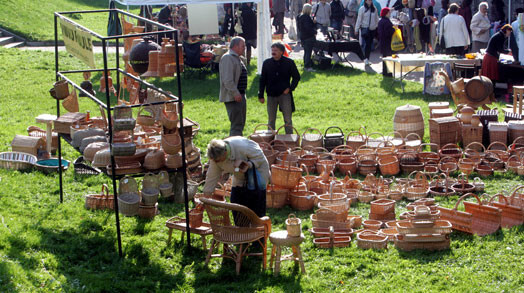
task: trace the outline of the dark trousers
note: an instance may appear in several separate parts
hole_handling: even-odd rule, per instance
[[[239,204],[247,207],[251,209],[258,217],[262,217],[266,215],[266,190],[249,190],[245,187],[232,187],[230,200],[232,204],[233,203]],[[246,223],[246,219],[241,218],[239,214],[233,211],[233,216],[236,224],[243,227]]]
[[[366,59],[369,59],[371,51],[372,51],[373,43],[375,33],[374,29],[373,31],[368,31],[368,33],[367,34],[363,34],[362,37],[363,44],[362,45],[364,53]]]
[[[242,136],[246,120],[246,101],[245,94],[242,94],[242,102],[231,101],[233,102],[226,102],[225,104],[228,116],[231,124],[230,129],[229,136]]]
[[[286,134],[293,134],[292,121],[292,102],[290,94],[282,94],[276,97],[268,96],[267,101],[268,120],[268,124],[274,129],[276,129],[276,117],[279,107],[283,115],[284,122],[286,126],[285,129]]]
[[[392,73],[388,73],[388,71],[385,61],[382,61],[382,74],[383,76],[387,76],[392,77]],[[389,56],[391,55],[384,55],[383,53],[382,58],[384,58]]]
[[[279,12],[274,15],[274,24],[276,27],[276,33],[279,34],[283,34],[284,32],[284,12]]]
[[[304,50],[304,54],[303,58],[304,62],[304,68],[311,68],[313,63],[311,57],[312,57],[312,53],[313,47],[316,41],[315,37],[304,40],[301,40],[302,45]]]
[[[446,54],[451,55],[457,55],[461,56],[464,55],[465,51],[464,46],[459,46],[455,47],[452,47],[446,48]]]
[[[342,24],[343,20],[341,20],[331,19],[331,27],[333,27],[333,29],[338,31],[339,32],[340,32],[342,28]]]

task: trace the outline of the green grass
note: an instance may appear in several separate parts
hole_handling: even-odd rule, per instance
[[[280,277],[273,277],[271,270],[261,271],[261,260],[248,258],[243,264],[240,277],[235,276],[233,262],[214,260],[208,266],[204,265],[205,252],[202,248],[199,237],[192,238],[194,248],[187,252],[176,231],[174,243],[166,247],[167,229],[163,224],[169,217],[182,214],[183,205],[159,202],[160,214],[152,221],[121,217],[124,258],[117,258],[114,214],[108,211],[85,211],[83,195],[100,191],[100,184],[111,182],[106,176],[86,177],[74,176],[71,169],[66,172],[64,178],[64,204],[58,204],[58,176],[47,176],[37,172],[17,172],[0,170],[0,292],[75,292],[79,291],[96,292],[104,291],[127,292],[179,291],[218,292],[238,291],[293,292],[345,291],[374,292],[392,291],[513,292],[524,290],[524,278],[521,267],[524,239],[522,226],[503,230],[484,238],[453,232],[451,250],[435,253],[420,251],[408,253],[397,251],[392,245],[385,251],[364,251],[356,248],[355,242],[348,248],[328,250],[314,248],[310,234],[306,232],[306,241],[302,246],[308,275],[301,275],[291,263],[284,262]],[[392,119],[396,107],[408,103],[421,106],[426,120],[428,116],[427,103],[449,97],[426,97],[420,94],[422,85],[413,83],[406,83],[406,95],[397,86],[390,88],[391,80],[347,68],[337,67],[329,72],[305,73],[295,95],[297,110],[292,119],[300,133],[310,126],[322,130],[332,125],[338,125],[346,132],[365,125],[369,131],[390,132],[393,124]],[[48,91],[54,80],[54,56],[49,53],[0,49],[0,145],[0,151],[8,151],[10,142],[15,134],[25,134],[27,126],[35,124],[34,117],[42,113],[55,113],[56,102],[49,97]],[[219,86],[216,75],[204,75],[200,80],[194,75],[182,79],[185,116],[201,123],[201,130],[195,142],[203,150],[211,138],[227,136],[229,126],[224,105],[218,102]],[[249,74],[248,107],[246,133],[267,119],[265,107],[256,100],[257,80],[252,65]],[[510,188],[521,182],[517,175],[500,174],[486,181],[488,194]],[[268,210],[275,230],[284,229],[284,221],[291,209],[285,208],[281,210]],[[80,69],[83,65],[65,53],[61,53],[61,69]],[[152,80],[165,89],[176,91],[174,79]],[[97,108],[90,101],[80,97],[80,111],[91,110],[93,116]],[[359,204],[351,208],[351,214],[367,215],[370,205]],[[309,212],[297,212],[297,216],[303,219],[303,230],[310,228]],[[68,146],[64,146],[64,157],[73,161],[79,154]],[[437,198],[439,204],[449,207],[456,201],[455,197]],[[397,213],[404,211],[407,201],[397,204]],[[101,64],[101,57],[97,54],[97,63]],[[283,123],[280,116],[277,126]]]
[[[54,41],[54,12],[76,11],[87,10],[108,9],[108,0],[59,0],[45,1],[23,0],[3,0],[0,12],[0,26],[31,41]],[[107,25],[108,13],[93,13],[91,14],[75,14],[70,17],[80,24],[85,26],[105,36],[107,31]],[[139,13],[136,8],[131,7],[133,13]],[[126,9],[122,6],[117,4],[117,8]],[[59,37],[61,40],[61,34],[59,31]]]

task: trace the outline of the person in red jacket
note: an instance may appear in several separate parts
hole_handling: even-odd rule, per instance
[[[377,30],[378,32],[378,36],[380,47],[380,51],[382,55],[382,58],[393,55],[393,52],[391,46],[392,37],[395,31],[392,23],[389,18],[391,13],[390,7],[383,7],[380,14],[381,18],[378,24]],[[385,76],[393,76],[387,72],[387,68],[383,60],[382,73]]]

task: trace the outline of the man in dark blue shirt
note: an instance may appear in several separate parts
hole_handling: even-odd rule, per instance
[[[285,48],[282,43],[275,43],[271,46],[272,58],[264,60],[259,86],[259,101],[264,104],[264,91],[266,91],[268,98],[267,104],[268,118],[268,124],[275,129],[277,107],[283,114],[286,134],[293,134],[292,121],[292,113],[294,110],[294,105],[292,93],[298,85],[300,79],[300,75],[293,60],[284,56]]]

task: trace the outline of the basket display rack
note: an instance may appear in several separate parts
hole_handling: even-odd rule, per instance
[[[65,75],[87,72],[102,72],[106,81],[108,79],[110,70],[117,73],[116,80],[117,84],[116,89],[121,90],[120,85],[120,74],[124,75],[140,83],[141,87],[149,88],[165,95],[169,100],[157,102],[139,104],[129,106],[134,108],[138,107],[171,103],[178,103],[178,107],[180,120],[180,129],[184,129],[184,125],[182,101],[182,93],[180,75],[179,51],[175,49],[176,75],[176,84],[178,91],[178,96],[169,93],[158,88],[154,85],[126,72],[120,68],[120,40],[131,37],[140,37],[163,34],[171,34],[175,42],[175,48],[178,48],[178,31],[173,28],[119,9],[104,9],[98,10],[58,12],[54,12],[55,60],[55,65],[56,81],[60,80],[64,80],[77,90],[82,93],[105,110],[108,122],[109,142],[111,154],[111,176],[113,188],[118,248],[119,257],[123,257],[117,195],[117,181],[119,177],[115,171],[115,160],[112,149],[113,140],[112,119],[111,113],[114,108],[111,104],[110,96],[109,83],[105,83],[106,89],[105,93],[106,97],[106,102],[102,101],[95,96],[85,90]],[[59,63],[58,42],[58,19],[66,21],[101,41],[103,56],[103,69],[95,69],[60,71]],[[112,13],[116,13],[118,18],[122,15],[156,26],[161,30],[150,32],[111,36],[103,36],[77,23],[67,16],[72,14],[95,13]],[[182,147],[182,156],[183,166],[176,170],[171,170],[171,172],[182,172],[184,185],[183,188],[185,205],[187,242],[187,248],[191,247],[190,239],[188,198],[187,185],[187,169],[184,134],[184,131],[180,131]],[[107,54],[108,45],[113,41],[116,51],[116,62],[115,67],[109,69]],[[59,172],[59,188],[60,202],[63,203],[63,171],[60,165]],[[67,135],[60,135],[58,142],[58,160],[62,160],[61,143],[62,138],[69,143],[71,138]],[[56,100],[57,116],[60,117],[60,101]],[[135,176],[140,176],[144,174],[135,174]]]

